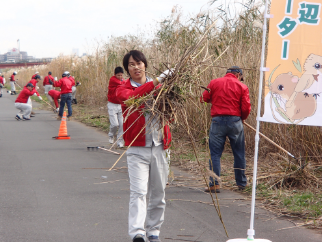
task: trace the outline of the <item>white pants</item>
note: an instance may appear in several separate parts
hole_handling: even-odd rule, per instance
[[[45,88],[45,94],[48,96],[46,97],[50,96],[48,94],[49,91],[53,89],[53,86],[51,85],[46,85],[44,86]]]
[[[27,104],[31,106],[32,109],[32,101],[30,97],[29,96],[27,103]]]
[[[72,99],[76,99],[76,90],[77,90],[76,86],[72,86]]]
[[[13,81],[10,81],[11,91],[16,91],[15,85]]]
[[[109,101],[107,105],[110,123],[110,126],[109,137],[113,137],[117,134],[117,140],[118,138],[117,144],[124,144],[124,142],[123,137],[119,139],[119,137],[121,137],[123,134],[123,120],[121,104],[115,104],[110,102]],[[117,133],[117,129],[118,129],[118,133]]]
[[[30,104],[26,103],[15,103],[15,107],[20,110],[17,115],[21,118],[22,118],[22,116],[26,118],[30,118],[31,110],[32,110],[32,106]]]
[[[159,236],[161,226],[164,220],[164,213],[166,204],[165,199],[165,188],[168,180],[169,166],[167,157],[162,145],[156,146],[152,145],[152,147],[130,147],[127,151],[127,156],[128,170],[130,182],[129,222],[129,234],[132,239],[137,234],[141,234],[149,236],[154,235]],[[146,200],[146,196],[149,189],[149,202],[147,207]]]

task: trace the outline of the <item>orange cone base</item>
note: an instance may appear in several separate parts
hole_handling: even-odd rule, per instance
[[[70,139],[70,138],[69,134],[68,136],[56,136],[52,138],[59,139]]]

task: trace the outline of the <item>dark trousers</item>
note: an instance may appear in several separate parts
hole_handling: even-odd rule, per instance
[[[66,94],[61,94],[61,98],[59,112],[59,116],[61,117],[63,116],[64,106],[65,108],[65,103],[67,103],[68,112],[68,116],[67,117],[73,116],[72,115],[72,103],[71,105],[72,99],[72,94],[70,93]]]
[[[222,153],[224,149],[226,138],[228,136],[233,153],[234,157],[234,167],[236,183],[241,186],[246,186],[247,182],[245,172],[246,165],[245,152],[245,148],[244,131],[242,121],[240,117],[236,116],[219,116],[213,118],[210,130],[209,139],[209,146],[211,155],[210,168],[216,175],[220,176],[221,169],[220,160]],[[214,182],[213,177],[210,177],[210,181],[209,185],[214,187]],[[216,179],[215,184],[218,185],[218,181]]]

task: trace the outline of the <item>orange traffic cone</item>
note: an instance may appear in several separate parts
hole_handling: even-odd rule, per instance
[[[60,128],[59,131],[58,136],[53,137],[53,138],[58,139],[70,139],[70,135],[67,134],[67,130],[66,117],[66,111],[64,111],[63,116],[61,120]]]

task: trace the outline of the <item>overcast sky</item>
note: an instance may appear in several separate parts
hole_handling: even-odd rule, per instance
[[[110,36],[121,36],[129,34],[136,34],[140,31],[146,30],[151,32],[160,21],[171,14],[172,8],[177,5],[181,7],[183,15],[193,15],[201,11],[208,11],[215,8],[215,5],[209,5],[210,0],[56,0],[52,1],[44,0],[3,0],[0,16],[1,29],[0,46],[0,54],[6,53],[10,49],[17,47],[17,40],[20,39],[20,50],[38,58],[45,57],[55,57],[61,54],[67,55],[71,54],[73,48],[78,48],[80,54],[87,52],[90,46],[93,46],[93,41],[98,40],[105,40]],[[226,4],[228,0],[217,0],[218,4]],[[232,2],[239,2],[244,0],[229,0]]]

